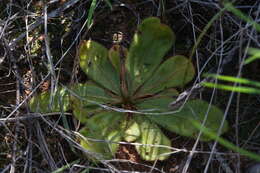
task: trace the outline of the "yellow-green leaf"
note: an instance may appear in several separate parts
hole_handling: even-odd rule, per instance
[[[98,104],[112,104],[112,103],[117,101],[117,99],[113,97],[107,92],[105,90],[90,82],[88,82],[84,84],[77,84],[70,88],[73,88],[71,89],[73,93],[70,98],[71,100],[71,108],[72,106],[74,116],[82,123],[86,122],[86,121],[89,117],[91,115],[95,112],[102,111],[103,108]]]
[[[172,151],[170,150],[171,144],[170,140],[164,135],[157,125],[153,123],[148,120],[143,120],[141,124],[140,123],[141,131],[141,137],[137,142],[144,145],[136,145],[136,148],[141,157],[145,160],[149,161],[160,160],[164,160],[168,158],[170,154],[168,154]]]
[[[80,145],[84,148],[95,153],[101,154],[105,159],[111,159],[116,152],[119,146],[120,145],[116,143],[121,140],[121,135],[119,131],[111,131],[105,136],[99,135],[101,134],[90,132],[92,131],[87,128],[83,128],[80,132],[85,138],[86,139],[80,139]]]
[[[120,69],[121,65],[125,65],[120,63],[123,62],[124,62],[127,55],[127,49],[122,46],[118,45],[113,45],[109,50],[109,58],[114,67],[117,71],[118,72],[120,72]],[[123,57],[123,61],[122,59]]]
[[[88,76],[90,78],[104,88],[106,88],[115,93],[119,95],[120,93],[120,84],[119,75],[116,71],[109,59],[108,56],[108,51],[105,47],[94,41],[90,40],[86,41],[83,41],[83,42],[80,47],[80,66],[81,68]]]
[[[127,121],[127,118],[126,121],[121,125],[123,125],[122,128],[124,139],[128,142],[132,142],[139,138],[141,134],[140,128],[137,122],[133,119],[132,119],[129,121]]]
[[[103,155],[106,159],[110,159],[115,153],[119,145],[120,144],[116,144],[122,139],[122,133],[120,124],[121,124],[124,118],[124,117],[121,113],[113,112],[102,112],[104,113],[97,114],[87,120],[85,124],[85,128],[84,128],[79,132],[87,138],[91,138],[99,141],[91,140],[87,140],[81,139],[81,144],[84,148],[89,150]]]
[[[29,102],[29,106],[31,111],[36,112],[46,113],[53,112],[60,112],[67,111],[69,107],[69,94],[68,90],[64,88],[58,87],[55,92],[51,94],[51,92],[47,91],[33,97]]]

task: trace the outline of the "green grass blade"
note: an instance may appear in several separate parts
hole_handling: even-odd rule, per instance
[[[214,133],[212,132],[208,129],[203,126],[199,123],[195,121],[192,122],[195,127],[202,131],[202,133],[215,140],[220,144],[229,149],[233,150],[235,152],[240,153],[240,154],[248,157],[257,161],[260,161],[260,155],[258,155],[254,153],[241,148],[228,141],[223,138],[218,136]]]
[[[258,59],[260,59],[260,49],[253,48],[249,48],[248,50],[248,54],[252,55],[252,56],[248,58],[244,61],[244,65],[248,64]]]
[[[250,94],[260,94],[260,89],[258,89],[250,87],[235,86],[231,86],[222,84],[218,84],[207,82],[205,82],[201,84],[203,85],[203,86],[211,88],[215,88],[224,90],[236,92]]]
[[[98,0],[92,0],[90,8],[88,14],[87,20],[87,24],[88,30],[93,22],[93,17],[94,11],[96,7],[96,1]]]
[[[253,55],[257,54],[257,56],[260,56],[260,49],[258,48],[248,48],[248,54]]]
[[[257,87],[260,87],[260,82],[249,80],[245,78],[241,78],[229,76],[222,75],[210,74],[205,74],[204,76],[208,77],[212,77],[219,80],[227,81],[237,83],[249,85]]]

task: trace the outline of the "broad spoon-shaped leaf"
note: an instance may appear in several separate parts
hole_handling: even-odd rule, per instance
[[[191,137],[196,139],[199,132],[197,128],[193,126],[193,121],[200,123],[202,123],[206,115],[207,117],[205,127],[206,127],[211,130],[211,132],[217,133],[221,123],[223,117],[223,113],[216,106],[210,105],[206,102],[201,100],[190,100],[192,101],[188,101],[180,111],[173,114],[168,115],[154,116],[147,115],[148,118],[160,125],[164,128],[168,130],[176,133],[181,135]],[[222,129],[221,134],[227,131],[228,129],[228,125],[226,119],[224,125]],[[200,140],[207,141],[212,140],[205,135],[202,135],[200,139]],[[160,102],[160,100],[156,100],[156,102]]]
[[[51,95],[51,92],[44,92],[39,95],[35,96],[30,100],[29,104],[31,111],[36,112],[44,113],[55,112],[64,112],[68,110],[69,106],[69,92],[66,88],[58,87],[55,92]]]
[[[177,55],[179,56],[175,56],[168,59],[164,62],[160,66],[156,71],[150,78],[142,87],[141,91],[140,92],[145,94],[146,93],[155,93],[163,90],[167,88],[175,87],[179,86],[183,86],[187,83],[193,79],[195,72],[192,62],[187,58],[183,56]]]
[[[128,56],[126,60],[126,67],[130,73],[129,86],[130,93],[132,93],[145,81],[150,77],[155,69],[161,62],[163,58],[167,52],[171,47],[175,39],[174,33],[172,31],[167,25],[161,24],[159,18],[151,17],[146,19],[138,26],[137,31],[131,43]]]
[[[103,110],[100,104],[110,104],[118,100],[115,100],[117,99],[113,97],[107,92],[105,90],[90,82],[88,82],[84,84],[76,84],[71,87],[73,92],[73,96],[71,93],[70,99],[70,103],[73,110],[73,113],[76,117],[81,123],[85,123],[91,114],[92,116],[94,112],[99,112]]]
[[[84,136],[88,138],[92,138],[94,140],[87,140],[81,139],[81,144],[84,148],[93,152],[99,153],[101,154],[106,158],[110,158],[114,155],[118,148],[119,144],[115,143],[121,141],[122,136],[122,132],[120,127],[120,123],[123,121],[124,117],[121,113],[113,112],[104,112],[94,116],[87,120],[85,128],[84,128],[80,131]],[[95,141],[96,138],[99,141]]]
[[[119,95],[120,93],[120,82],[119,75],[116,71],[109,59],[108,56],[108,50],[97,42],[90,40],[86,41],[83,41],[83,42],[80,47],[80,66],[81,68],[87,75],[89,77],[95,82],[99,84],[104,88],[106,88],[115,93]]]
[[[140,125],[141,129],[141,138],[136,142],[139,142],[144,145],[136,145],[136,148],[138,152],[142,158],[148,161],[152,161],[157,159],[160,160],[164,160],[169,157],[169,153],[172,151],[169,148],[171,147],[171,143],[169,139],[164,135],[157,125],[151,122],[147,119],[145,121],[144,119]]]

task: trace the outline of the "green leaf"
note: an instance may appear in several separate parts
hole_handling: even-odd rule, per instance
[[[155,96],[156,97],[167,97],[171,98],[171,102],[174,101],[173,97],[175,96],[176,98],[179,94],[179,93],[176,89],[172,88],[167,88],[169,89],[165,89]]]
[[[146,93],[155,93],[159,91],[163,90],[166,88],[181,86],[185,86],[184,85],[192,80],[194,76],[195,72],[192,62],[190,60],[183,56],[177,55],[179,56],[175,56],[168,59],[162,64],[160,66],[147,82],[143,85],[141,91],[139,92]]]
[[[119,95],[120,93],[120,84],[119,75],[111,63],[108,57],[108,50],[104,47],[98,43],[91,40],[87,41],[83,41],[83,42],[80,47],[80,66],[83,71],[95,82],[102,86],[104,88],[106,88],[115,93]]]
[[[142,119],[140,123],[141,131],[141,138],[136,141],[144,145],[136,145],[136,148],[141,157],[145,160],[150,161],[159,160],[163,160],[167,159],[170,154],[168,154],[172,151],[169,149],[171,147],[171,143],[169,139],[165,136],[157,125],[149,121],[148,119],[146,120]]]
[[[159,18],[151,17],[146,19],[138,26],[137,31],[130,46],[129,52],[128,56],[126,60],[126,66],[130,74],[129,84],[128,88],[130,89],[130,93],[132,93],[145,81],[150,77],[152,73],[158,66],[167,52],[172,46],[175,39],[174,33],[167,25],[161,24]]]
[[[173,101],[174,100],[167,91],[157,95],[153,97],[142,99],[137,101],[136,103],[136,107],[139,109],[144,110],[148,109],[152,109],[156,112],[163,112],[168,111],[168,107],[169,103]],[[171,94],[175,95],[175,93],[174,92]],[[177,91],[175,90],[174,90],[173,91]]]
[[[121,125],[123,125],[122,128],[124,135],[123,133],[124,139],[128,142],[132,142],[139,138],[141,134],[140,128],[138,124],[134,119],[128,120],[126,119],[124,123]]]
[[[69,106],[69,93],[67,89],[65,88],[58,87],[54,93],[52,94],[49,92],[44,92],[39,95],[33,97],[29,102],[29,106],[31,111],[34,112],[48,113],[51,112],[64,112],[68,110]]]
[[[119,144],[115,143],[121,141],[121,136],[119,131],[110,131],[106,136],[102,136],[97,133],[98,134],[94,134],[94,133],[89,131],[89,129],[85,128],[84,128],[79,132],[86,138],[80,140],[80,145],[84,148],[95,153],[101,154],[106,159],[111,159],[116,152],[118,148]]]
[[[121,62],[122,61],[121,58],[126,58],[127,54],[127,49],[122,46],[118,45],[113,45],[109,50],[108,55],[111,62],[114,67],[117,71],[118,72],[120,72]],[[124,65],[123,63],[122,65]]]
[[[122,132],[120,126],[120,125],[124,119],[124,117],[121,113],[113,112],[103,112],[92,117],[86,122],[86,126],[79,132],[83,135],[88,138],[99,140],[99,141],[81,139],[81,145],[86,149],[103,155],[106,159],[110,159],[115,153],[119,145],[120,144],[114,143],[121,141],[122,137]]]
[[[73,115],[82,123],[84,123],[88,120],[90,116],[94,114],[94,113],[99,111],[101,108],[98,107],[100,106],[89,104],[87,104],[87,102],[82,101],[78,99],[71,99],[71,106],[73,111]]]
[[[222,111],[215,106],[211,105],[210,106],[207,102],[200,100],[190,100],[192,101],[188,101],[180,111],[176,113],[168,115],[148,115],[146,116],[154,122],[171,131],[179,134],[185,136],[192,137],[196,139],[199,132],[197,128],[193,126],[193,122],[203,123],[204,118],[207,114],[207,119],[205,125],[206,128],[210,129],[212,133],[217,133],[223,117],[223,115]],[[228,126],[227,121],[225,121],[224,126],[221,133],[222,134],[228,130]],[[211,140],[212,139],[205,135],[202,135],[200,139],[200,140],[207,141]]]
[[[74,96],[73,97],[81,98],[85,98],[86,100],[90,99],[91,100],[97,101],[103,103],[112,102],[117,100],[115,96],[101,88],[91,82],[87,82],[83,84],[81,84],[81,83],[73,85],[71,90],[74,92]]]
[[[119,48],[120,50],[120,45],[116,45],[112,46],[109,50],[108,54],[109,56],[109,58],[112,64],[117,71],[120,72],[120,52]]]
[[[106,111],[107,112],[105,112],[98,114],[95,115],[89,119],[86,123],[86,124],[90,129],[95,131],[96,129],[98,132],[102,132],[99,134],[105,135],[111,131],[121,129],[120,126],[120,124],[124,121],[125,117],[123,113]]]
[[[103,111],[103,107],[102,109],[98,104],[112,104],[112,103],[117,101],[117,99],[103,89],[90,82],[88,82],[84,84],[77,84],[72,87],[73,95],[71,95],[71,103],[73,111],[74,116],[82,123],[86,122],[87,119],[95,112],[99,111]]]

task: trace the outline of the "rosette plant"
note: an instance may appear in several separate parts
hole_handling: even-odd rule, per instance
[[[123,141],[139,143],[143,145],[136,145],[136,150],[144,160],[152,161],[157,159],[162,160],[166,159],[171,153],[170,149],[172,141],[162,132],[161,128],[184,136],[197,138],[199,130],[193,126],[194,122],[202,123],[206,115],[208,117],[204,125],[213,132],[217,132],[223,117],[222,113],[216,106],[210,105],[206,102],[198,99],[187,101],[181,110],[176,113],[168,114],[160,114],[169,111],[168,105],[178,93],[175,87],[182,87],[193,79],[195,72],[192,62],[184,56],[179,55],[167,58],[163,58],[173,45],[175,40],[175,36],[172,30],[166,25],[161,23],[158,18],[152,17],[144,20],[138,27],[131,44],[129,50],[119,45],[114,45],[109,50],[97,42],[90,40],[81,42],[79,53],[81,69],[85,72],[89,79],[85,84],[77,84],[65,88],[60,87],[54,93],[46,92],[34,97],[30,102],[30,106],[33,111],[47,112],[54,111],[61,111],[73,110],[73,115],[85,126],[79,131],[85,138],[80,140],[81,145],[88,150],[102,154],[105,158],[109,158],[113,157],[119,146],[118,142]],[[199,139],[205,141],[211,140],[207,136],[203,135]],[[222,130],[222,134],[228,129],[226,121]],[[97,139],[104,142],[90,140]]]

